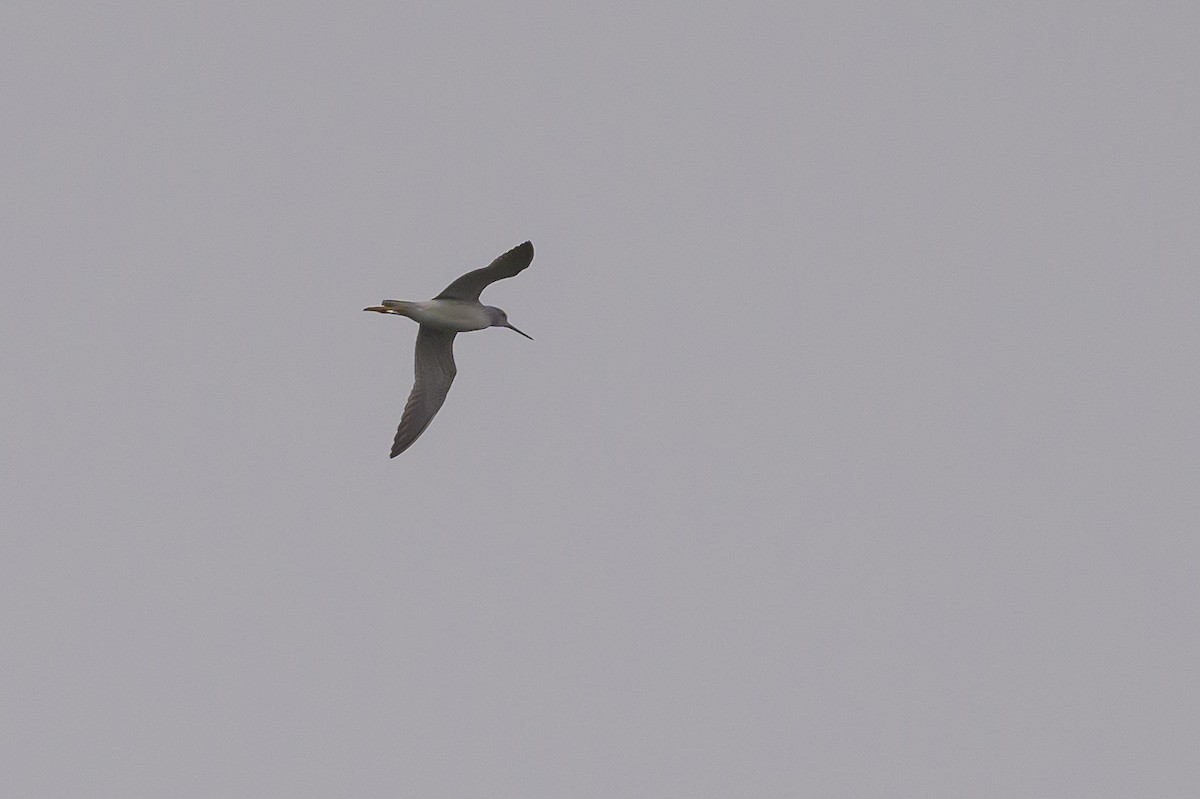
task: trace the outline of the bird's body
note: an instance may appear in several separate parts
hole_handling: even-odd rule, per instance
[[[484,329],[492,325],[492,317],[488,308],[477,301],[473,302],[453,299],[436,299],[428,301],[414,302],[395,300],[384,300],[382,312],[406,316],[423,325],[428,325],[438,329],[456,332],[466,332]]]
[[[489,266],[469,272],[453,282],[434,299],[422,302],[388,300],[363,310],[387,314],[407,316],[420,324],[416,344],[414,367],[415,382],[404,410],[390,455],[395,457],[409,447],[423,432],[441,407],[456,374],[453,352],[453,341],[456,333],[480,330],[494,326],[508,327],[526,337],[531,338],[508,323],[506,313],[498,308],[481,304],[478,298],[484,288],[497,280],[514,276],[529,265],[533,256],[533,245],[527,241],[497,258]]]

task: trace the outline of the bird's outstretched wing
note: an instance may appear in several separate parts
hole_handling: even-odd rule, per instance
[[[483,289],[497,280],[513,277],[530,265],[534,254],[533,245],[526,241],[495,259],[489,266],[471,271],[455,280],[434,299],[451,299],[471,301],[477,301]]]
[[[409,447],[426,429],[443,404],[456,374],[456,368],[453,356],[453,343],[456,333],[452,331],[443,331],[422,324],[417,335],[414,362],[415,382],[406,404],[389,457],[394,458]]]

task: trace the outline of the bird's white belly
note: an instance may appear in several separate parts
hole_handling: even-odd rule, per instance
[[[421,302],[410,303],[406,315],[423,325],[428,325],[435,328],[460,332],[479,330],[489,327],[491,323],[490,316],[480,303],[467,303],[455,300],[432,300]]]

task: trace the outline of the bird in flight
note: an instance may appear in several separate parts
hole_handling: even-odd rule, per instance
[[[503,309],[481,304],[478,297],[486,287],[497,280],[513,277],[529,266],[534,254],[532,243],[527,241],[497,257],[489,266],[468,272],[455,280],[431,301],[417,302],[385,299],[380,306],[367,307],[364,311],[406,316],[419,323],[415,352],[415,381],[403,412],[390,454],[393,459],[412,445],[428,426],[443,404],[456,373],[452,344],[457,333],[479,330],[494,326],[509,328],[532,340],[529,336],[510,324]]]

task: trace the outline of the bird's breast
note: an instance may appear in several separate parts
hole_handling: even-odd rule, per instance
[[[479,330],[489,327],[491,323],[490,316],[482,304],[451,300],[440,299],[411,304],[406,315],[423,325],[427,325],[438,329],[459,332]]]

